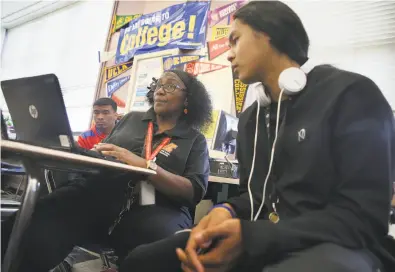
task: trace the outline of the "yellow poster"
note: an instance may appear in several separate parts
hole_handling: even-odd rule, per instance
[[[213,28],[212,26],[211,41],[212,41],[220,39],[226,37],[228,37],[230,30],[230,26],[214,26]]]
[[[236,111],[236,115],[238,118],[241,112],[242,112],[245,100],[248,87],[248,84],[243,83],[233,72],[233,87],[235,106]]]
[[[138,14],[134,15],[117,15],[114,17],[113,26],[113,33],[115,32],[127,24],[131,21],[142,16],[142,14]]]
[[[212,115],[212,122],[207,128],[204,132],[202,132],[206,139],[207,140],[212,140],[214,136],[219,114],[219,110],[213,110]]]

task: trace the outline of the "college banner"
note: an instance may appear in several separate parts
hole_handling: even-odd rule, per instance
[[[211,41],[213,41],[226,37],[228,37],[230,30],[230,26],[226,25],[227,26],[216,26],[212,27],[211,37]]]
[[[227,65],[216,64],[205,62],[190,62],[189,64],[188,62],[185,68],[185,71],[195,76],[199,74],[203,74],[215,71],[228,67]]]
[[[244,104],[246,97],[248,85],[243,83],[234,73],[232,73],[233,77],[233,89],[235,105],[236,113],[236,115],[238,118],[243,109]]]
[[[114,18],[113,28],[112,32],[114,33],[115,32],[127,24],[131,21],[138,18],[142,16],[142,14],[137,14],[133,15],[116,15]]]
[[[207,18],[210,2],[185,2],[185,3],[174,5],[160,11],[142,16],[128,23],[128,27],[121,29],[120,36],[118,43],[116,56],[115,60],[116,64],[128,61],[135,55],[176,48],[187,49],[198,49],[204,45],[206,38],[206,32]]]
[[[235,11],[243,5],[244,5],[246,1],[237,1],[220,7],[214,10],[210,11],[208,21],[210,27],[215,25],[217,24],[228,16],[235,12]]]
[[[105,68],[105,82],[106,82],[118,76],[131,68],[133,64],[133,61],[125,63],[124,63]]]
[[[163,57],[163,70],[165,71],[174,69],[177,66],[185,64],[189,62],[196,61],[205,56],[197,55],[174,55],[176,56],[171,56]]]
[[[121,87],[122,87],[128,80],[129,82],[130,76],[125,76],[127,77],[124,77],[107,82],[107,97],[111,97],[114,92],[116,91]]]
[[[220,38],[222,39],[207,42],[208,52],[208,59],[211,60],[215,59],[215,58],[229,50],[228,41],[228,37],[227,37]]]

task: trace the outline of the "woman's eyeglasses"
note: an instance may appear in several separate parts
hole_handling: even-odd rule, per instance
[[[183,90],[185,89],[179,86],[180,85],[170,84],[163,84],[155,83],[154,86],[153,90],[156,91],[157,91],[161,88],[167,93],[172,93],[177,89]]]

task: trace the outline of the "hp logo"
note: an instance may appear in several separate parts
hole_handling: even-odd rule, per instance
[[[38,112],[35,106],[34,105],[30,105],[29,108],[29,112],[32,118],[37,119],[38,117]]]

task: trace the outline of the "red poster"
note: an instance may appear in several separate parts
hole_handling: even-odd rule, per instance
[[[203,74],[215,71],[228,67],[227,65],[216,64],[205,62],[190,62],[192,63],[188,63],[185,68],[185,71],[193,75]]]
[[[194,72],[195,74],[195,62],[190,62],[186,64],[185,67],[185,71],[190,74],[195,75]]]
[[[228,37],[225,37],[218,40],[212,41],[207,42],[208,50],[208,56],[209,60],[212,60],[222,54],[229,50],[228,41]]]

